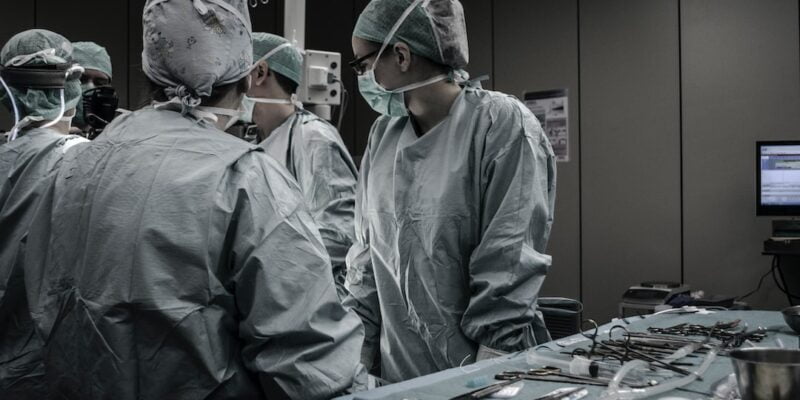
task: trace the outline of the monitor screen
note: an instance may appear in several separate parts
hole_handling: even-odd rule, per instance
[[[757,142],[758,165],[757,178],[757,215],[800,215],[800,141],[785,142]]]

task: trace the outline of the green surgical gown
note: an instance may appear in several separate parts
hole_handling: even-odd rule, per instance
[[[552,148],[538,121],[523,104],[511,96],[475,88],[464,88],[453,104],[448,117],[422,136],[418,136],[409,117],[381,117],[374,123],[360,173],[355,216],[356,242],[348,254],[347,282],[350,293],[344,304],[357,311],[365,324],[366,334],[362,360],[371,370],[379,353],[382,378],[394,383],[475,361],[479,345],[506,352],[525,349],[549,338],[540,315],[536,313],[536,299],[552,261],[545,251],[553,220],[556,172]]]
[[[64,153],[75,145],[86,140],[77,136],[63,135],[49,129],[33,129],[22,132],[16,140],[0,145],[0,399],[38,399],[42,397],[44,369],[42,359],[43,340],[37,333],[29,309],[24,282],[24,266],[28,239],[28,228],[41,198],[46,197],[47,186]]]
[[[344,280],[346,271],[345,258],[348,250],[352,244],[354,234],[353,221],[357,170],[340,136],[335,127],[308,111],[298,110],[259,144],[266,152],[286,167],[297,182],[311,214],[319,228],[322,239],[331,260],[338,293],[342,299],[345,295]]]
[[[326,399],[351,387],[364,331],[357,315],[343,309],[335,291],[330,264],[315,224],[303,205],[297,186],[283,168],[258,148],[176,111],[147,108],[115,119],[98,139],[65,156],[55,181],[51,206],[37,214],[31,228],[32,239],[44,250],[26,266],[26,283],[34,297],[33,316],[46,341],[45,376],[50,394],[77,399],[188,399],[269,398]]]

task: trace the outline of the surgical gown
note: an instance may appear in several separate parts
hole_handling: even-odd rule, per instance
[[[353,222],[357,170],[340,136],[335,127],[308,111],[299,110],[271,133],[260,145],[266,152],[284,165],[295,178],[300,187],[307,206],[319,228],[320,234],[330,257],[339,295],[342,299],[346,294],[344,283],[346,270],[345,259],[348,250],[353,242],[354,231]]]
[[[30,313],[24,285],[24,260],[26,254],[28,227],[41,198],[45,196],[47,183],[66,150],[85,139],[70,135],[63,135],[48,129],[33,129],[23,133],[15,140],[0,146],[0,398],[41,398],[43,368],[42,359],[43,340],[36,332]]]
[[[316,229],[290,176],[259,148],[175,111],[147,108],[115,119],[100,138],[65,157],[55,180],[53,206],[37,214],[30,233],[37,240],[50,230],[46,254],[32,265],[28,287],[39,287],[34,314],[39,328],[47,336],[46,379],[51,396],[86,399],[186,399],[271,398],[324,399],[351,387],[364,331],[356,314],[345,311],[337,297],[327,256]]]
[[[371,370],[379,350],[381,377],[393,383],[475,361],[479,346],[502,351],[522,350],[548,338],[541,315],[537,315],[536,300],[552,260],[545,251],[553,219],[555,187],[555,164],[552,149],[536,118],[517,99],[500,93],[465,87],[453,104],[448,117],[419,138],[409,118],[380,117],[373,126],[362,167],[356,199],[356,242],[348,254],[348,288],[351,293],[344,303],[360,314],[367,330],[361,361]]]

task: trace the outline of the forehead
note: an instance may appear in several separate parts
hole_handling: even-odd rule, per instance
[[[362,39],[354,36],[352,39],[352,43],[353,51],[355,58],[359,58],[364,56],[372,52],[376,51],[380,49],[380,45],[373,42]]]
[[[85,79],[94,80],[110,80],[110,77],[105,73],[101,71],[93,69],[86,69],[83,74],[83,78]]]

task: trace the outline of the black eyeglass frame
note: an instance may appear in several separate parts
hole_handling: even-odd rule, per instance
[[[369,58],[376,55],[380,50],[376,50],[370,53],[351,61],[347,64],[354,70],[357,75],[363,75],[366,71],[366,67],[362,67],[362,63]]]

